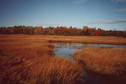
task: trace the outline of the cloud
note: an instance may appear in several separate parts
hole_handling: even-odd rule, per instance
[[[121,19],[117,20],[110,20],[100,21],[96,21],[88,22],[85,24],[113,24],[122,23],[126,23],[126,19]]]
[[[89,0],[71,0],[74,2],[72,3],[78,4],[82,4],[88,1]]]
[[[113,0],[119,3],[121,3],[126,2],[126,0]]]

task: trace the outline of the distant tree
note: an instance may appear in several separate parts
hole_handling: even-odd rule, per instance
[[[83,26],[83,30],[86,31],[87,31],[89,27],[87,26]]]
[[[102,36],[100,35],[107,36],[121,36],[126,37],[126,31],[109,30],[102,30],[101,28],[95,29],[97,28],[90,28],[87,26],[85,26],[81,29],[74,27],[70,26],[72,27],[57,26],[59,27],[49,27],[43,28],[42,26],[38,26],[32,27],[34,26],[29,26],[19,25],[21,26],[6,27],[0,27],[0,34],[36,34],[51,35],[89,35],[94,36],[92,35]]]
[[[96,28],[88,28],[88,35],[93,36],[95,35],[95,32]]]
[[[95,30],[95,34],[96,36],[100,36],[101,35],[101,31],[99,30]]]
[[[89,31],[89,27],[87,26],[83,26],[84,35],[88,35],[89,34],[88,29]]]

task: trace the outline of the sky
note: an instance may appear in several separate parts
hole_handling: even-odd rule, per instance
[[[126,0],[0,0],[0,26],[12,26],[17,25],[36,26],[45,26],[43,27],[52,26],[65,26],[69,27],[70,26],[77,27],[81,28],[86,25],[90,27],[94,27],[109,30],[126,30]]]

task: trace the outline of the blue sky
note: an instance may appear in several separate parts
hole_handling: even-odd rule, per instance
[[[12,26],[16,25],[37,26],[65,26],[81,27],[86,25],[90,27],[93,27],[105,29],[124,30],[126,30],[126,0],[0,0],[0,26]]]

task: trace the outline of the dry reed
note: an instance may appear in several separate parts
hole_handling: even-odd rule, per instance
[[[6,36],[0,36],[0,84],[75,84],[83,82],[82,77],[82,68],[76,63],[64,58],[54,56],[53,48],[54,46],[48,42],[49,41],[43,39],[43,37],[32,37],[27,35],[20,36],[22,35],[16,36],[17,35],[11,36],[4,35]]]

